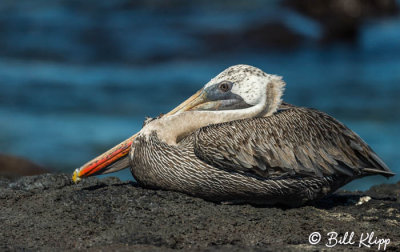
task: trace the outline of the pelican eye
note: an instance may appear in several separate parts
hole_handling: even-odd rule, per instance
[[[220,83],[218,87],[222,92],[226,92],[230,90],[232,86],[232,83],[228,81],[224,81]]]

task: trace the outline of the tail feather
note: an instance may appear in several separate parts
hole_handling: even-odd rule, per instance
[[[375,169],[377,168],[363,168],[362,171],[369,174],[374,175],[382,175],[386,177],[390,177],[395,175],[395,173],[394,173],[389,170],[390,171]]]

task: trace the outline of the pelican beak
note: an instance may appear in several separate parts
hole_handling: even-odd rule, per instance
[[[79,168],[76,169],[73,174],[72,179],[75,183],[79,182],[83,178],[95,175],[105,174],[115,172],[129,167],[129,153],[133,142],[137,135],[136,134],[122,142],[106,152],[88,162]],[[202,89],[197,92],[192,96],[184,102],[168,113],[163,116],[170,116],[181,112],[190,110],[194,109],[198,106],[207,102],[206,94]]]
[[[198,110],[218,110],[223,103],[225,101],[213,101],[209,100],[207,96],[207,92],[202,89],[201,89],[189,98],[174,109],[165,115],[163,116],[169,116],[180,113],[180,112]]]
[[[136,134],[122,142],[106,152],[88,162],[79,168],[74,171],[72,179],[75,183],[79,182],[82,178],[91,176],[96,175],[105,174],[118,171],[123,169],[129,167],[129,163],[128,154],[130,150],[132,144],[137,135]]]
[[[202,89],[198,91],[193,95],[174,109],[168,113],[163,116],[169,116],[182,112],[192,110],[194,110],[200,105],[208,102],[207,96],[205,91]]]

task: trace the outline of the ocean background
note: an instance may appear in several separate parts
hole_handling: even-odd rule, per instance
[[[213,77],[229,66],[237,64],[249,64],[260,68],[266,72],[283,76],[287,84],[284,100],[295,105],[317,108],[337,118],[361,136],[397,175],[389,179],[377,176],[354,181],[344,188],[364,190],[375,184],[397,182],[400,178],[400,16],[396,14],[369,16],[359,20],[354,34],[338,38],[327,36],[325,23],[304,14],[280,1],[132,1],[124,0],[112,1],[22,0],[18,1],[2,0],[0,4],[0,153],[23,156],[54,171],[72,173],[74,169],[140,130],[145,116],[153,117],[170,110],[199,89]],[[133,180],[129,170],[113,174],[124,180]]]

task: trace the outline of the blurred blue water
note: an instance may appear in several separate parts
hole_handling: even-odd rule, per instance
[[[266,17],[278,19],[276,4],[256,2],[252,5],[234,5],[228,10],[221,10],[219,4],[211,8],[200,3],[176,8],[171,12],[147,6],[126,11],[123,7],[112,12],[103,11],[109,7],[96,5],[101,10],[76,12],[76,7],[66,8],[61,0],[47,6],[22,1],[18,6],[0,4],[0,76],[0,152],[24,156],[43,165],[65,172],[71,172],[78,166],[140,130],[144,117],[157,115],[168,111],[199,89],[210,79],[228,66],[241,63],[257,66],[267,72],[283,76],[287,84],[284,100],[297,105],[312,107],[325,111],[343,122],[360,135],[382,158],[394,172],[400,173],[399,151],[400,147],[400,41],[400,21],[399,17],[371,20],[362,26],[359,41],[355,44],[339,43],[323,46],[306,44],[291,50],[232,50],[228,52],[207,52],[208,45],[189,34],[206,32],[211,29],[235,30],[250,26]],[[286,16],[281,21],[312,40],[320,36],[320,28],[318,24],[287,10],[282,10]],[[373,184],[399,181],[400,175],[387,180],[378,176],[356,181],[345,188],[351,189],[367,189]],[[125,171],[118,175],[124,179],[131,179],[129,172]],[[28,3],[29,12],[24,12],[22,6]],[[98,29],[105,30],[97,34]]]

